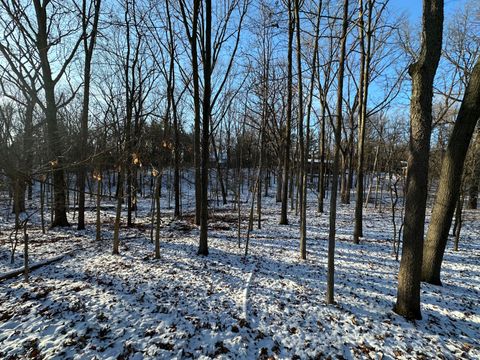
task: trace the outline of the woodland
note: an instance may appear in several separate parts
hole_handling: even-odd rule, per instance
[[[0,0],[0,275],[0,359],[434,359],[480,359],[480,211],[478,207],[480,176],[480,4],[475,0],[422,0],[417,14],[395,0]]]

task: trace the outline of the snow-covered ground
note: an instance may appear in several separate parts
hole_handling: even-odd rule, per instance
[[[399,265],[392,254],[392,227],[388,207],[381,213],[369,207],[365,212],[365,238],[359,246],[352,243],[353,205],[340,205],[337,224],[335,306],[325,304],[328,214],[318,215],[312,199],[308,216],[307,261],[299,259],[298,218],[291,213],[289,226],[278,226],[279,205],[271,198],[264,198],[262,229],[255,228],[251,235],[248,257],[243,256],[247,220],[243,220],[242,243],[238,248],[236,217],[230,205],[214,213],[210,223],[208,257],[197,257],[199,231],[189,218],[170,222],[171,210],[165,210],[161,236],[161,260],[154,260],[148,220],[149,199],[144,198],[135,229],[121,228],[121,256],[111,255],[113,209],[103,212],[103,241],[95,242],[93,211],[87,215],[88,230],[55,229],[42,236],[37,217],[29,229],[31,263],[77,249],[61,261],[33,271],[29,283],[24,283],[21,277],[0,283],[0,358],[156,359],[205,358],[271,359],[346,358],[446,358],[480,359],[480,211],[466,211],[459,252],[454,252],[449,243],[442,274],[444,287],[422,284],[422,321],[407,322],[392,311],[396,293],[396,277]],[[9,236],[13,223],[0,219],[0,273],[21,266],[23,245],[19,243],[13,266],[9,263]],[[243,214],[247,213],[248,204],[243,204]]]

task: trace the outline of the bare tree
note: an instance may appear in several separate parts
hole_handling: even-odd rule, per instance
[[[54,191],[54,218],[51,226],[68,226],[66,202],[66,195],[65,172],[63,160],[63,140],[59,130],[58,121],[58,110],[73,98],[57,98],[56,88],[60,81],[65,78],[65,74],[75,55],[83,39],[83,34],[80,30],[81,26],[74,21],[67,21],[59,15],[63,13],[61,9],[67,5],[56,2],[43,2],[39,0],[32,1],[33,6],[15,1],[2,0],[1,4],[15,29],[23,33],[24,37],[36,51],[39,60],[45,100],[44,112],[46,120],[50,161],[52,168]],[[66,43],[68,38],[72,45],[63,49],[61,58],[56,57],[55,65],[56,75],[52,70],[52,61],[49,54],[62,43]],[[33,15],[36,23],[33,27],[30,19]],[[74,19],[75,15],[71,11],[69,15]]]

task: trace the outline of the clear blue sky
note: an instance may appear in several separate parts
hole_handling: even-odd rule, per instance
[[[404,13],[409,16],[411,22],[415,23],[419,23],[421,18],[422,6],[422,0],[390,0],[390,10],[400,13]],[[453,10],[465,4],[467,0],[444,0],[445,6],[445,15],[447,15]]]

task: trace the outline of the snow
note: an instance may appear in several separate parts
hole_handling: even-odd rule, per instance
[[[210,223],[208,257],[197,256],[199,230],[189,218],[171,221],[172,209],[162,209],[161,260],[154,259],[154,246],[150,241],[148,199],[142,199],[135,228],[121,228],[120,256],[111,255],[113,210],[103,211],[103,241],[95,242],[94,211],[87,213],[87,230],[55,229],[42,236],[37,217],[29,228],[31,263],[37,262],[75,250],[73,255],[53,264],[32,271],[29,284],[21,277],[0,283],[0,358],[28,357],[47,358],[97,359],[264,358],[344,358],[401,359],[434,358],[480,358],[480,256],[479,211],[465,211],[459,252],[454,252],[449,242],[442,274],[443,287],[422,284],[422,320],[410,323],[392,311],[396,296],[396,280],[399,264],[392,253],[392,227],[389,210],[379,212],[370,206],[365,211],[365,236],[359,246],[352,243],[353,213],[354,205],[339,205],[335,269],[335,305],[325,304],[328,225],[328,214],[316,214],[314,198],[309,205],[307,236],[307,261],[299,258],[298,219],[292,212],[289,216],[290,226],[278,226],[279,205],[271,197],[263,199],[262,229],[254,228],[250,238],[249,255],[245,259],[243,244],[238,248],[236,216],[231,204],[216,210]],[[0,217],[0,273],[23,266],[23,244],[19,243],[13,264],[9,264],[10,248],[8,237],[13,223]],[[246,232],[247,221],[243,221],[242,237]]]
[[[253,276],[256,269],[256,264],[255,264],[250,271],[250,273],[247,280],[243,294],[243,305],[242,309],[243,309],[242,313],[242,317],[246,322],[248,319],[248,297],[249,291],[252,281]]]

